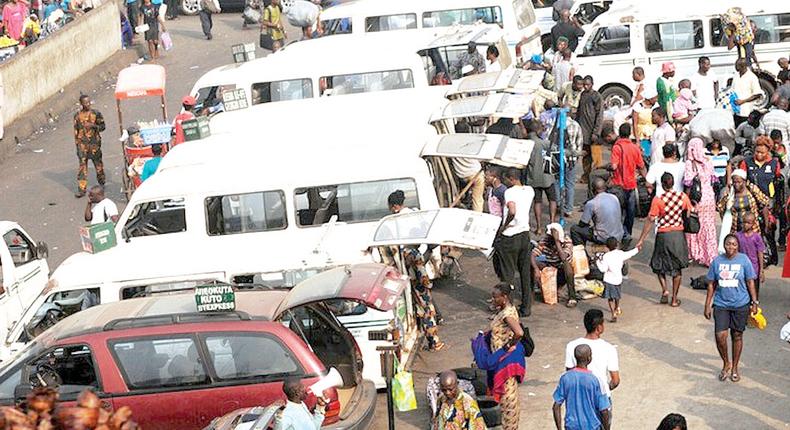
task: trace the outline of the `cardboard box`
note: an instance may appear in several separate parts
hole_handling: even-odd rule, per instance
[[[201,115],[200,117],[182,122],[182,126],[185,138],[185,141],[192,141],[201,139],[210,136],[209,118]]]
[[[80,236],[83,250],[94,254],[111,248],[116,245],[116,237],[114,229],[114,223],[110,221],[103,223],[80,227]]]

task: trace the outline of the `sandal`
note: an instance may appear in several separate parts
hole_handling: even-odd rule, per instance
[[[731,369],[722,369],[718,376],[719,381],[726,381],[730,375]]]
[[[616,323],[618,319],[616,316],[613,316],[610,320],[609,322],[612,323]]]
[[[566,307],[569,308],[575,308],[577,305],[577,300],[573,299],[571,299],[566,303]]]
[[[662,294],[660,301],[660,304],[668,304],[669,302],[669,295],[667,292],[666,294]]]
[[[443,343],[444,342],[440,342],[435,345],[434,346],[434,347],[430,350],[435,352],[440,351],[446,347],[448,347],[447,344]]]
[[[740,381],[741,378],[740,377],[738,373],[732,372],[730,377],[731,381],[736,383]]]
[[[621,316],[623,313],[621,309],[621,308],[618,307],[615,311],[615,315],[617,316]]]
[[[680,299],[676,299],[677,300],[670,304],[671,307],[679,307],[681,305],[681,301]]]

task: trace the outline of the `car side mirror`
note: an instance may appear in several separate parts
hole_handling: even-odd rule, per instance
[[[16,402],[25,401],[28,395],[28,394],[32,392],[32,386],[29,384],[18,384],[14,389],[14,398]]]
[[[39,241],[36,246],[35,251],[35,257],[38,259],[44,259],[48,258],[48,244],[42,241]]]

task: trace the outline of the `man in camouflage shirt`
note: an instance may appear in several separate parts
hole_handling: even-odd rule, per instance
[[[103,165],[101,149],[101,137],[100,133],[105,130],[105,123],[102,114],[95,110],[91,109],[91,99],[86,95],[82,95],[79,100],[81,108],[74,116],[74,134],[77,154],[79,162],[79,168],[77,176],[78,190],[74,197],[80,198],[86,195],[88,166],[88,160],[92,161],[96,170],[96,174],[98,183],[103,186],[106,180]]]

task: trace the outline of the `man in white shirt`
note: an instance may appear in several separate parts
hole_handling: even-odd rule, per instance
[[[532,246],[529,234],[530,227],[529,216],[535,193],[532,187],[522,185],[520,177],[520,171],[514,168],[510,168],[503,174],[503,182],[508,188],[505,192],[505,207],[502,212],[504,220],[499,229],[494,245],[496,251],[500,258],[500,265],[501,271],[500,280],[515,286],[515,275],[517,270],[519,274],[522,302],[519,308],[519,314],[523,317],[529,316],[531,312],[532,296],[531,265],[531,258]]]
[[[697,106],[701,109],[715,108],[719,88],[719,84],[714,75],[710,73],[711,64],[709,57],[703,56],[698,59],[699,69],[690,79],[692,92],[693,91],[697,101]]]
[[[620,383],[618,352],[614,346],[601,338],[604,331],[604,313],[598,309],[589,309],[584,316],[584,323],[587,334],[583,337],[573,340],[566,345],[565,363],[566,371],[576,367],[576,360],[573,352],[577,346],[583,344],[589,345],[592,351],[592,360],[587,367],[600,382],[602,393],[611,399],[611,393]]]
[[[676,142],[677,139],[675,129],[668,123],[666,111],[663,108],[659,107],[652,111],[652,117],[653,123],[657,126],[652,135],[651,142],[650,165],[652,166],[662,161],[663,161],[663,147],[667,144]]]
[[[96,185],[89,190],[88,199],[84,214],[85,221],[89,222],[93,225],[111,221],[114,223],[118,221],[119,215],[117,207],[110,199],[105,197],[104,189],[101,185]]]
[[[673,187],[674,191],[683,192],[683,181],[685,170],[685,163],[678,160],[677,155],[677,150],[675,145],[665,145],[663,148],[663,161],[650,166],[645,178],[649,193],[651,189],[655,188],[656,197],[660,197],[664,192],[663,187],[655,185],[660,184],[661,178],[664,173],[671,173],[675,181]]]
[[[326,404],[322,397],[318,396],[317,405],[313,414],[310,413],[304,401],[307,396],[307,391],[299,379],[293,377],[286,380],[283,385],[283,390],[288,400],[284,409],[275,427],[276,430],[319,430],[325,418],[325,408]]]
[[[740,112],[734,115],[734,119],[736,127],[746,120],[755,107],[755,102],[764,94],[760,86],[758,77],[748,68],[746,60],[741,58],[737,60],[735,64],[736,72],[733,77],[732,84],[732,89],[737,97],[735,104],[740,107]]]

